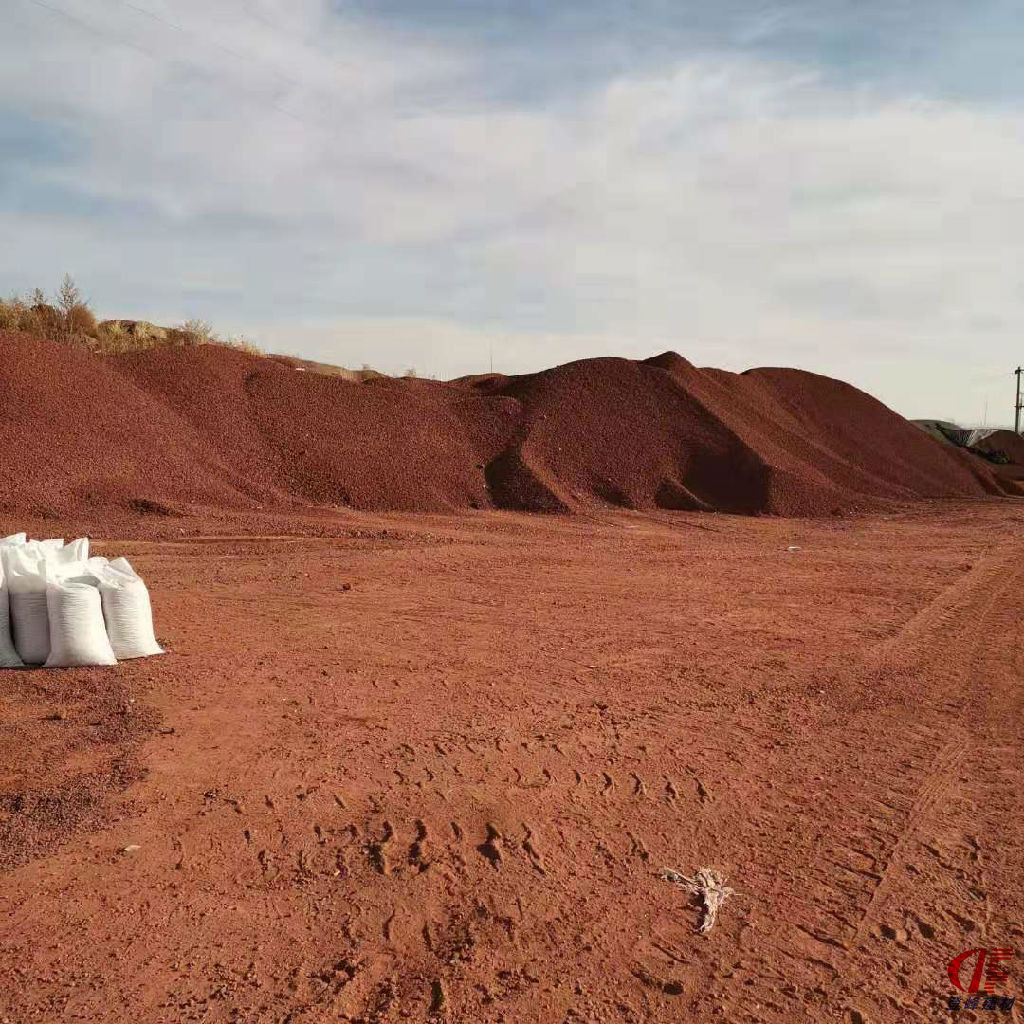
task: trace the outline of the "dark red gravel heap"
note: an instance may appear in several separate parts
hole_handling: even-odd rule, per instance
[[[88,507],[124,506],[135,498],[230,505],[246,500],[230,485],[230,475],[209,441],[178,416],[168,403],[136,386],[110,362],[82,350],[19,334],[0,332],[0,511],[44,519],[69,517]]]
[[[792,369],[758,369],[740,375],[696,367],[672,352],[644,361],[594,358],[519,377],[481,375],[447,383],[380,378],[361,383],[294,369],[283,363],[216,346],[160,350],[106,359],[23,335],[0,334],[0,512],[62,517],[91,509],[187,509],[188,505],[280,509],[308,504],[416,511],[495,507],[565,512],[589,503],[813,516],[869,508],[888,501],[1020,493],[1022,485],[982,459],[938,443],[869,396],[839,381]]]

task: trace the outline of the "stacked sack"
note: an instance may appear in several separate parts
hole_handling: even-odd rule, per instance
[[[61,539],[34,541],[22,533],[0,539],[0,668],[31,666],[58,667],[112,665],[121,660],[163,654],[154,635],[150,598],[145,584],[124,557],[110,561],[101,557],[89,557],[89,542],[86,537],[67,544]]]

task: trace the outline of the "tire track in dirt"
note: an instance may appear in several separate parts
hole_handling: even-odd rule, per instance
[[[891,886],[893,876],[915,856],[914,847],[933,825],[933,816],[937,807],[947,799],[951,791],[957,784],[966,748],[966,742],[962,734],[946,742],[932,761],[900,828],[895,833],[887,850],[866,905],[860,909],[853,935],[843,944],[845,949],[861,941],[866,933],[877,921],[879,911]]]
[[[982,558],[954,583],[940,592],[934,599],[921,609],[892,637],[880,644],[868,659],[877,664],[923,671],[941,669],[958,672],[961,678],[967,668],[963,660],[950,660],[947,652],[959,650],[963,644],[973,655],[980,636],[978,627],[989,616],[998,600],[1005,600],[1005,593],[1014,580],[1019,580],[1021,559],[1024,555],[1024,545],[1017,545],[1008,552],[1004,551]]]
[[[1024,579],[1024,545],[1011,551],[984,559],[959,582],[942,593],[890,641],[883,646],[883,655],[888,664],[911,670],[936,687],[951,691],[947,700],[953,702],[960,694],[962,707],[972,705],[967,691],[972,681],[990,678],[989,651],[982,639],[987,639],[996,607],[1007,602],[1020,606],[1019,590]],[[949,737],[933,759],[886,860],[881,879],[863,913],[853,940],[858,940],[872,923],[892,875],[912,857],[913,844],[935,827],[936,813],[960,783],[964,761],[971,742],[970,731],[956,721],[949,725]]]
[[[983,560],[916,614],[901,630],[866,657],[864,673],[870,681],[888,680],[888,695],[908,690],[919,696],[917,720],[911,727],[887,705],[854,717],[828,757],[836,767],[820,769],[825,777],[835,771],[845,782],[829,795],[842,809],[824,842],[812,849],[813,857],[790,875],[811,877],[818,893],[809,900],[798,900],[790,937],[793,951],[826,975],[828,996],[840,1003],[854,999],[859,991],[853,976],[868,970],[875,979],[876,1011],[913,1021],[927,1016],[919,1001],[940,998],[941,951],[933,955],[937,963],[915,963],[918,990],[903,978],[897,985],[879,964],[894,948],[902,959],[915,959],[912,943],[927,945],[938,936],[953,952],[962,937],[984,935],[991,914],[980,857],[958,823],[957,809],[967,806],[984,813],[984,803],[970,799],[978,769],[976,723],[992,715],[990,681],[999,677],[1003,647],[989,643],[998,616],[1021,619],[1024,590],[1024,544]],[[990,772],[1001,773],[1014,748],[988,748]],[[892,773],[869,775],[879,746],[884,746]]]

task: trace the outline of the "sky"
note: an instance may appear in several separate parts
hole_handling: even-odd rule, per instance
[[[488,370],[523,373],[591,355],[641,358],[672,348],[700,366],[795,366],[849,380],[905,415],[993,425],[1012,422],[1014,369],[1024,358],[1024,13],[1019,0],[446,0],[6,0],[0,57],[0,294],[54,287],[70,272],[100,315],[170,324],[197,317],[272,350],[348,365],[449,377]]]

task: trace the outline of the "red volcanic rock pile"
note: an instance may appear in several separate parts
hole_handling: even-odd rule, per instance
[[[88,506],[122,506],[134,500],[150,497],[222,505],[241,500],[206,438],[181,419],[165,402],[133,384],[113,363],[79,349],[23,335],[0,333],[0,511],[46,517],[66,516]]]
[[[1008,429],[1003,429],[994,432],[975,444],[976,450],[997,456],[1000,462],[1004,459],[1009,461],[998,466],[998,472],[1001,477],[1024,481],[1024,436],[1019,435]]]
[[[265,503],[277,500],[346,505],[364,509],[439,510],[488,504],[482,462],[495,419],[501,420],[502,399],[479,397],[454,389],[383,378],[357,383],[338,377],[296,371],[275,361],[211,345],[193,348],[154,350],[112,360],[125,378],[163,404],[204,438],[229,470],[233,487]]]
[[[619,359],[586,360],[523,376],[482,375],[448,383],[380,378],[359,382],[295,370],[284,363],[214,346],[159,350],[107,358],[26,336],[0,333],[0,512],[61,516],[94,508],[150,510],[194,504],[241,508],[345,505],[363,509],[438,510],[493,507],[563,512],[595,501],[633,508],[709,509],[750,514],[820,515],[875,506],[880,502],[1021,492],[1021,485],[978,457],[941,445],[874,399],[842,382],[792,369],[758,369],[740,375],[695,367],[673,352],[642,362]]]

